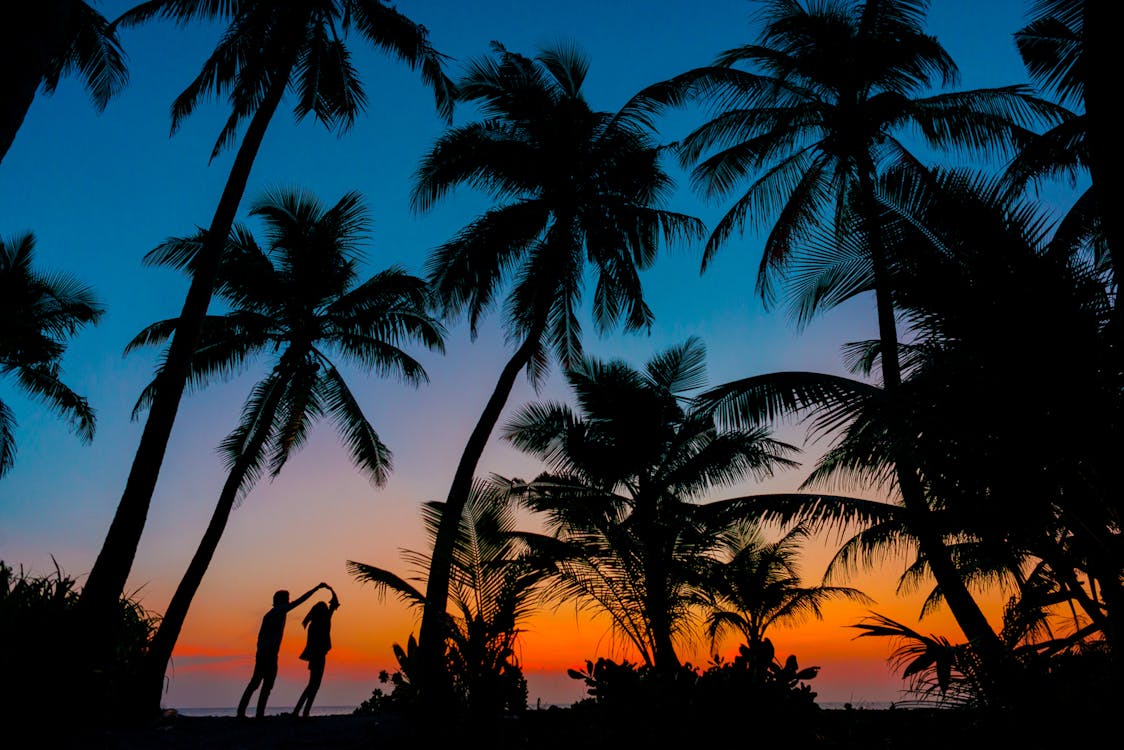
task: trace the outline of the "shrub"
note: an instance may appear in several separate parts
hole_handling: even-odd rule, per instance
[[[0,705],[23,723],[44,732],[82,724],[110,725],[122,722],[129,714],[129,696],[143,656],[158,620],[132,598],[122,597],[114,625],[114,642],[109,662],[91,670],[76,664],[69,646],[74,642],[75,610],[79,595],[74,578],[62,572],[56,563],[53,574],[33,575],[20,568],[18,572],[0,560],[0,642],[6,646],[0,652],[0,685]]]

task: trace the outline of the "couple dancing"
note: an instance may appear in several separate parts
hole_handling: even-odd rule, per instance
[[[244,719],[252,694],[260,687],[255,716],[264,717],[266,706],[278,672],[278,657],[288,612],[302,604],[320,589],[326,589],[331,592],[330,602],[321,601],[314,604],[301,622],[307,631],[306,645],[299,658],[308,661],[309,681],[292,712],[293,716],[308,717],[324,673],[327,652],[331,649],[330,632],[332,616],[340,604],[335,592],[327,583],[322,582],[290,603],[288,590],[278,590],[273,597],[273,606],[263,617],[258,636],[254,670],[251,679],[240,700],[237,710],[237,716]]]

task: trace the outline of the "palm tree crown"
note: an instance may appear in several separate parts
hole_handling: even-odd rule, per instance
[[[0,28],[0,68],[6,71],[0,82],[0,162],[6,155],[38,91],[49,94],[55,91],[62,78],[77,75],[86,89],[97,111],[101,112],[128,81],[125,59],[114,29],[109,22],[88,3],[81,0],[37,0],[33,2],[6,2],[3,12],[4,21]]]
[[[352,30],[368,42],[420,70],[423,81],[433,89],[440,114],[452,116],[453,86],[442,70],[443,57],[430,46],[425,27],[412,22],[383,0],[302,0],[282,3],[255,1],[215,2],[211,0],[150,0],[132,8],[113,23],[132,26],[159,16],[184,24],[199,20],[229,20],[227,30],[198,75],[172,104],[172,129],[173,133],[207,96],[226,96],[232,109],[212,152],[212,159],[233,142],[241,122],[259,110],[269,90],[278,84],[290,86],[295,95],[294,114],[298,121],[311,114],[327,127],[346,131],[364,110],[368,100],[345,39]]]
[[[311,418],[326,416],[336,423],[357,465],[381,485],[390,471],[390,454],[368,423],[333,358],[417,385],[427,379],[422,366],[398,346],[412,340],[439,351],[443,350],[441,325],[427,315],[428,294],[424,282],[393,267],[357,283],[367,216],[358,193],[349,193],[328,209],[308,194],[286,191],[267,194],[251,208],[250,215],[264,220],[268,244],[263,249],[245,227],[234,228],[218,278],[217,295],[232,308],[225,315],[208,317],[191,368],[190,383],[197,387],[238,371],[257,355],[268,354],[274,363],[270,374],[256,385],[244,408],[242,423],[222,445],[230,463],[240,459],[259,431],[268,433],[250,463],[268,462],[270,473],[276,476],[292,451],[303,443]],[[199,234],[167,241],[146,256],[146,263],[191,269],[205,238]],[[165,342],[175,330],[177,318],[150,325],[131,342],[127,350]],[[137,410],[148,406],[160,381],[157,377],[143,392]],[[277,398],[275,418],[261,422],[263,405]]]
[[[689,632],[693,608],[700,602],[705,562],[721,531],[737,517],[738,505],[725,502],[698,502],[716,487],[733,485],[749,477],[768,477],[776,468],[794,465],[786,456],[794,449],[772,439],[759,427],[718,433],[712,413],[697,411],[685,400],[686,393],[704,383],[704,349],[698,339],[691,339],[656,356],[642,373],[621,362],[584,361],[567,373],[582,413],[561,404],[529,405],[516,414],[504,434],[515,446],[545,461],[549,472],[522,488],[530,508],[546,514],[547,526],[557,541],[538,540],[544,553],[553,553],[554,593],[609,615],[616,629],[635,646],[645,663],[667,670],[679,665],[672,640]]]
[[[581,354],[579,313],[584,265],[589,262],[598,273],[592,313],[599,330],[606,330],[622,318],[630,331],[647,327],[653,318],[643,299],[638,272],[652,265],[661,234],[668,240],[699,235],[701,226],[696,219],[659,208],[672,184],[660,164],[660,152],[640,119],[627,112],[614,114],[592,110],[581,92],[590,65],[576,50],[564,47],[548,49],[531,59],[495,45],[495,56],[474,61],[458,84],[461,100],[478,104],[485,119],[448,130],[422,160],[413,192],[413,204],[424,212],[460,184],[487,191],[500,204],[477,218],[431,256],[429,276],[448,313],[467,312],[474,333],[480,319],[509,282],[505,315],[512,337],[520,341],[543,328],[563,364],[577,361]]]
[[[808,528],[797,525],[773,542],[766,541],[760,527],[754,523],[738,522],[722,533],[706,578],[707,588],[714,598],[708,606],[707,629],[713,644],[729,629],[738,632],[750,646],[763,642],[770,627],[777,625],[797,625],[810,618],[822,618],[822,605],[832,599],[846,599],[862,602],[871,601],[863,593],[853,588],[823,585],[803,586],[797,560],[801,543],[809,536]]]
[[[715,117],[687,135],[677,147],[684,164],[693,165],[693,183],[707,198],[722,198],[750,182],[712,231],[704,255],[704,268],[729,237],[749,223],[761,229],[772,223],[758,273],[758,289],[767,303],[775,299],[774,276],[787,270],[795,254],[818,234],[817,226],[852,205],[861,180],[894,165],[922,168],[903,135],[919,135],[926,147],[1001,157],[1031,137],[1025,125],[1039,118],[1065,116],[1060,110],[1031,96],[1029,87],[1021,85],[921,96],[926,91],[958,81],[958,67],[937,40],[922,31],[928,2],[921,0],[862,1],[836,0],[804,4],[790,0],[763,0],[759,15],[764,27],[757,42],[726,50],[709,66],[690,71],[642,92],[639,99],[648,107],[700,99],[712,105]],[[837,278],[834,302],[870,288],[869,271]]]
[[[65,417],[82,440],[92,441],[95,428],[95,414],[85,398],[75,393],[60,380],[61,360],[66,350],[66,341],[84,326],[97,323],[104,311],[90,288],[67,275],[57,273],[46,275],[33,268],[35,241],[32,234],[28,233],[4,240],[0,237],[0,376],[12,375],[21,388]],[[12,468],[15,456],[15,417],[10,407],[0,400],[0,477]]]

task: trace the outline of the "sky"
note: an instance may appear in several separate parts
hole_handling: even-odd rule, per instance
[[[180,273],[142,266],[142,256],[167,237],[188,234],[209,223],[232,160],[233,148],[207,163],[227,111],[223,101],[207,102],[170,136],[170,102],[196,74],[222,28],[157,21],[122,32],[131,82],[98,114],[76,79],[64,79],[55,94],[38,96],[0,169],[0,236],[35,233],[37,269],[69,273],[92,286],[107,311],[101,322],[72,339],[63,362],[63,379],[95,407],[99,424],[92,444],[82,444],[57,417],[0,379],[0,396],[16,413],[17,462],[0,483],[0,560],[36,575],[60,570],[82,581],[92,566],[116,508],[143,425],[129,415],[155,364],[157,351],[122,354],[126,344],[144,325],[178,315],[187,285]],[[322,580],[334,585],[342,604],[333,621],[333,647],[316,705],[354,706],[370,696],[380,670],[395,668],[391,648],[417,630],[417,613],[351,579],[344,564],[351,559],[409,574],[400,550],[426,550],[419,505],[444,498],[463,445],[508,355],[498,313],[490,315],[474,342],[461,322],[450,323],[444,355],[415,350],[431,381],[417,388],[345,369],[367,417],[394,453],[394,470],[387,485],[376,489],[353,469],[331,424],[321,422],[277,479],[259,483],[233,514],[181,634],[169,674],[166,707],[233,707],[250,675],[257,628],[276,588],[299,595]],[[369,97],[368,112],[345,134],[332,133],[310,120],[297,123],[285,104],[274,118],[254,167],[239,216],[267,189],[299,187],[330,205],[352,189],[362,193],[373,220],[366,267],[372,273],[394,264],[421,275],[427,254],[488,205],[482,196],[460,190],[424,216],[410,212],[408,194],[417,161],[444,129],[419,75],[353,41],[351,45]],[[573,43],[592,60],[584,91],[594,108],[611,111],[644,86],[708,62],[719,52],[755,38],[749,0],[572,0],[568,2],[401,0],[397,9],[428,28],[433,46],[448,56],[451,76],[495,40],[525,55],[557,42]],[[700,275],[700,246],[670,248],[643,277],[645,296],[656,317],[650,333],[598,335],[586,325],[586,353],[642,366],[655,353],[695,335],[707,345],[710,384],[772,371],[811,370],[844,374],[840,347],[875,334],[872,299],[855,299],[799,331],[781,310],[765,310],[753,290],[761,237],[735,237]],[[236,423],[243,398],[267,365],[259,363],[237,377],[184,397],[126,592],[157,614],[166,606],[210,517],[225,476],[215,447]],[[828,604],[824,620],[770,633],[780,653],[822,669],[810,684],[821,702],[900,701],[904,685],[887,663],[890,644],[881,639],[853,639],[865,605]],[[933,0],[928,26],[960,65],[963,89],[1026,82],[1011,35],[1025,20],[1026,0]],[[571,703],[583,697],[583,686],[564,672],[596,657],[631,658],[604,621],[565,607],[542,611],[531,620],[519,646],[532,704]],[[895,592],[904,559],[844,580],[875,598],[874,610],[957,642],[963,638],[946,612],[918,621],[922,592]],[[290,615],[271,709],[288,711],[304,685],[302,607]],[[494,437],[480,462],[479,472],[530,478],[542,467]],[[823,446],[810,445],[801,468],[761,483],[721,490],[714,496],[795,489]],[[725,208],[693,196],[679,168],[668,165],[680,184],[669,207],[713,223]],[[538,395],[521,379],[505,414],[535,399],[569,399],[556,368]],[[817,539],[802,561],[807,584],[819,582],[835,540]],[[700,121],[684,111],[661,119],[661,139],[671,142]],[[680,656],[702,666],[709,655],[704,643],[684,646]],[[103,0],[94,6],[112,19],[133,3]],[[800,442],[803,434],[787,425],[778,436]],[[454,115],[458,124],[476,117],[467,106]],[[999,597],[987,598],[988,615],[997,617]]]

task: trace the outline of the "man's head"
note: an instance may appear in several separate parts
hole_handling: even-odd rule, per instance
[[[289,591],[285,590],[277,590],[273,596],[273,606],[286,606],[289,602]]]

